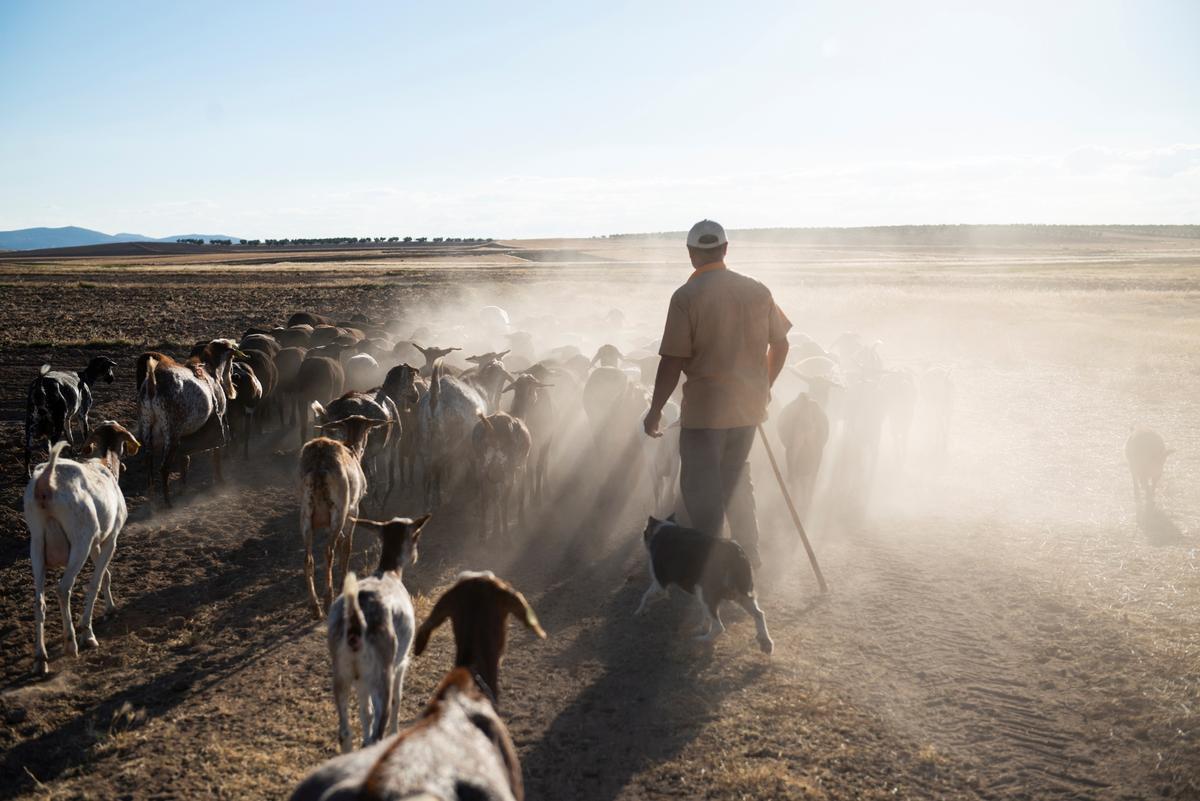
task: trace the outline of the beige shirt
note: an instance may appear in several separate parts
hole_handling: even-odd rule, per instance
[[[766,420],[770,391],[767,358],[768,342],[784,340],[791,324],[774,302],[770,290],[757,280],[729,270],[720,263],[699,269],[672,295],[659,355],[689,359],[683,371],[687,377],[683,390],[681,425],[686,428],[731,428],[756,425]]]

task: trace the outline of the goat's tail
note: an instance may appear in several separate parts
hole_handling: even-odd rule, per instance
[[[47,363],[40,365],[39,375],[44,376],[48,374],[51,370],[51,365]]]
[[[739,546],[735,546],[735,552],[736,556],[730,569],[730,574],[728,578],[736,591],[742,595],[752,596],[754,592],[753,570],[750,562],[744,550]]]
[[[54,478],[55,470],[60,454],[67,445],[66,440],[55,443],[49,450],[49,459],[44,469],[35,482],[34,494],[35,502],[43,510],[47,509],[55,491]]]
[[[145,353],[140,356],[137,363],[138,393],[140,397],[154,398],[156,390],[156,382],[155,371],[159,362],[158,355],[154,353]]]
[[[357,652],[361,649],[366,626],[365,617],[358,600],[358,583],[354,571],[348,571],[345,577],[342,594],[343,598],[343,618],[345,622],[345,642],[351,651]]]
[[[441,392],[441,379],[444,368],[442,359],[438,358],[434,362],[431,373],[429,395],[429,406],[431,414],[436,414]]]

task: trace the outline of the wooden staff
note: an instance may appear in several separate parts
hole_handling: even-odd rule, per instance
[[[761,424],[757,426],[759,435],[768,456],[770,463],[799,535],[806,551],[820,588],[821,593],[828,593],[828,588],[819,565],[814,551],[810,543],[800,517],[787,488],[786,484],[764,430]]]

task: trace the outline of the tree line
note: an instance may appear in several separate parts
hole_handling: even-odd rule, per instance
[[[397,236],[381,237],[350,237],[254,239],[218,239],[205,240],[201,238],[180,238],[175,241],[181,244],[230,246],[234,245],[251,247],[318,246],[335,246],[373,244],[476,244],[493,242],[493,238],[455,237],[427,237]]]

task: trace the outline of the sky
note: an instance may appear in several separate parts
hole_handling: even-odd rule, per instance
[[[159,236],[198,232],[253,237],[365,235],[552,237],[684,229],[707,216],[732,228],[967,223],[1200,223],[1200,2],[908,2],[904,3],[692,2],[403,3],[57,2],[2,0],[0,4],[0,229],[70,225]]]

